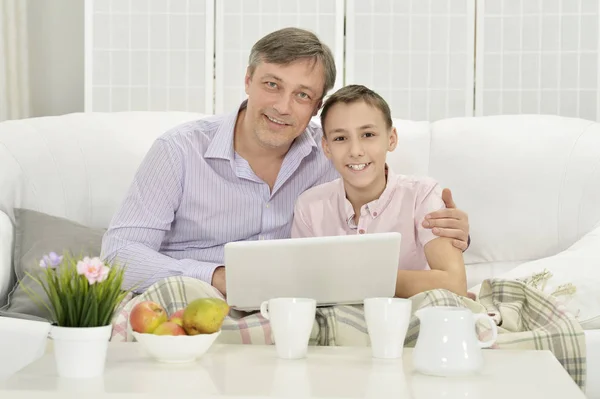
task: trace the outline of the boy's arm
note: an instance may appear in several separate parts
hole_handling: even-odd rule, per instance
[[[422,225],[423,220],[427,214],[445,208],[445,204],[442,198],[442,189],[436,182],[426,179],[419,184],[415,212],[415,218],[414,222],[417,239],[421,244],[426,258],[431,270],[399,270],[397,275],[396,292],[397,296],[406,298],[425,291],[435,289],[447,289],[459,295],[466,296],[466,275],[462,251],[453,245],[453,238],[437,237],[433,232]]]
[[[425,254],[431,270],[399,270],[397,275],[396,292],[396,296],[406,298],[428,290],[437,289],[446,289],[458,295],[467,296],[467,288],[465,267],[462,253],[460,249],[456,248],[450,238],[441,237],[432,240],[427,243],[424,248]]]
[[[302,199],[299,199],[296,204],[294,208],[294,214],[291,232],[291,238],[313,237],[314,235],[309,219],[305,217],[304,213],[302,209]]]

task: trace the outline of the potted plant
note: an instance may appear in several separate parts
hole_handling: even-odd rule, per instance
[[[75,258],[67,252],[60,256],[53,252],[41,258],[39,265],[44,270],[36,276],[27,273],[44,291],[46,298],[42,298],[24,284],[20,284],[38,306],[44,307],[51,314],[53,326],[50,331],[50,336],[54,342],[54,351],[58,374],[63,377],[82,378],[100,376],[104,370],[108,344],[112,331],[112,320],[117,307],[129,292],[122,289],[125,268],[106,264],[97,257]]]

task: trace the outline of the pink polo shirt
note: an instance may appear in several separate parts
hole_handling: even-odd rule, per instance
[[[300,195],[296,203],[291,238],[391,232],[398,232],[402,234],[399,268],[405,270],[430,270],[424,252],[424,245],[436,237],[430,229],[424,228],[421,224],[426,214],[445,207],[441,197],[442,189],[436,181],[427,177],[416,177],[394,174],[389,168],[386,188],[380,198],[362,206],[358,226],[354,222],[354,211],[352,205],[346,198],[343,181],[339,179],[311,188]]]

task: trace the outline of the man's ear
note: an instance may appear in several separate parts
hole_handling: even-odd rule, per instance
[[[252,72],[250,71],[250,67],[248,66],[246,71],[245,80],[244,78],[245,84],[245,92],[248,96],[249,87],[252,77]]]
[[[392,127],[392,129],[389,136],[389,144],[388,151],[393,151],[396,147],[398,142],[397,131],[395,127]]]
[[[320,100],[315,107],[314,111],[312,115],[313,117],[317,115],[323,104],[323,100]]]
[[[323,151],[325,155],[328,159],[331,159],[331,155],[330,148],[329,148],[325,134],[323,132],[322,141],[322,145]]]

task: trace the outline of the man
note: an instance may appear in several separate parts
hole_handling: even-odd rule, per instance
[[[245,90],[248,97],[232,114],[216,116],[178,126],[157,139],[141,164],[123,204],[114,217],[103,239],[102,254],[104,259],[127,265],[124,288],[135,286],[138,294],[160,280],[174,276],[192,277],[210,284],[225,295],[226,289],[223,248],[228,241],[289,238],[292,224],[294,201],[306,189],[335,179],[339,176],[320,148],[322,130],[310,119],[318,113],[325,95],[334,86],[336,71],[333,54],[313,33],[295,28],[286,28],[266,35],[253,46],[245,79]],[[447,190],[444,199],[448,209],[435,212],[425,227],[434,228],[434,234],[455,239],[454,245],[464,250],[467,246],[468,223],[466,214],[456,208]]]

